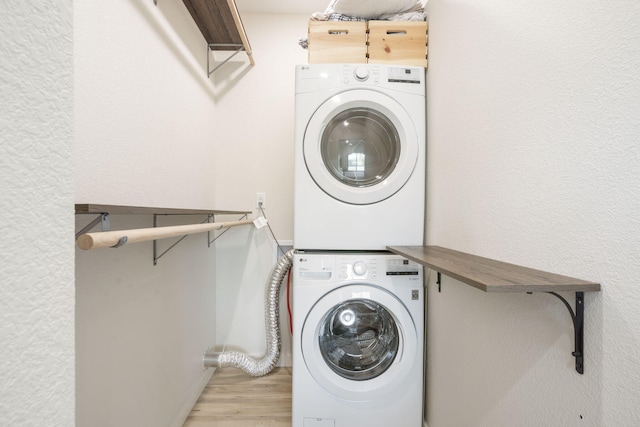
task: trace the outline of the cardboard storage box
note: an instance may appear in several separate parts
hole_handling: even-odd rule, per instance
[[[309,21],[308,45],[308,60],[310,64],[315,63],[367,63],[367,55],[366,37],[367,23],[363,21]]]

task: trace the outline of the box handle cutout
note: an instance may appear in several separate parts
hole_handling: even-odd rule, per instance
[[[347,34],[350,32],[347,30],[328,30],[328,34],[333,35]]]

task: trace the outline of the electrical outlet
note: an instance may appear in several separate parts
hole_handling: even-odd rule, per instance
[[[266,193],[262,192],[258,192],[257,194],[256,192],[256,207],[266,209]]]

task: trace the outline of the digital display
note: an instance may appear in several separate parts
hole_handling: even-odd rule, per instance
[[[420,80],[421,73],[419,68],[395,67],[393,68],[389,68],[388,82],[406,83],[410,83],[419,84]]]

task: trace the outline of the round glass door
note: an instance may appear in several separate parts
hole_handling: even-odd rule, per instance
[[[380,202],[392,196],[402,188],[411,176],[416,165],[420,148],[416,128],[409,114],[401,104],[391,97],[377,91],[357,89],[343,92],[328,99],[314,112],[306,127],[303,143],[303,150],[306,167],[315,183],[328,195],[345,203],[362,205]]]
[[[371,285],[355,283],[336,288],[321,297],[312,307],[305,318],[299,339],[304,363],[298,369],[307,369],[317,383],[331,394],[350,401],[368,401],[381,398],[401,386],[414,371],[416,364],[422,363],[422,347],[418,345],[416,324],[403,302],[387,290]]]
[[[370,108],[351,108],[340,113],[330,120],[321,137],[321,153],[323,162],[330,174],[338,180],[349,186],[356,187],[364,187],[374,185],[387,179],[393,171],[400,155],[401,150],[400,139],[396,128],[387,117]]]
[[[350,300],[331,309],[321,321],[319,332],[319,346],[323,359],[334,372],[344,378],[355,380],[369,380],[382,374],[391,366],[398,352],[399,344],[399,334],[397,325],[393,317],[385,307],[373,301],[367,300]]]

